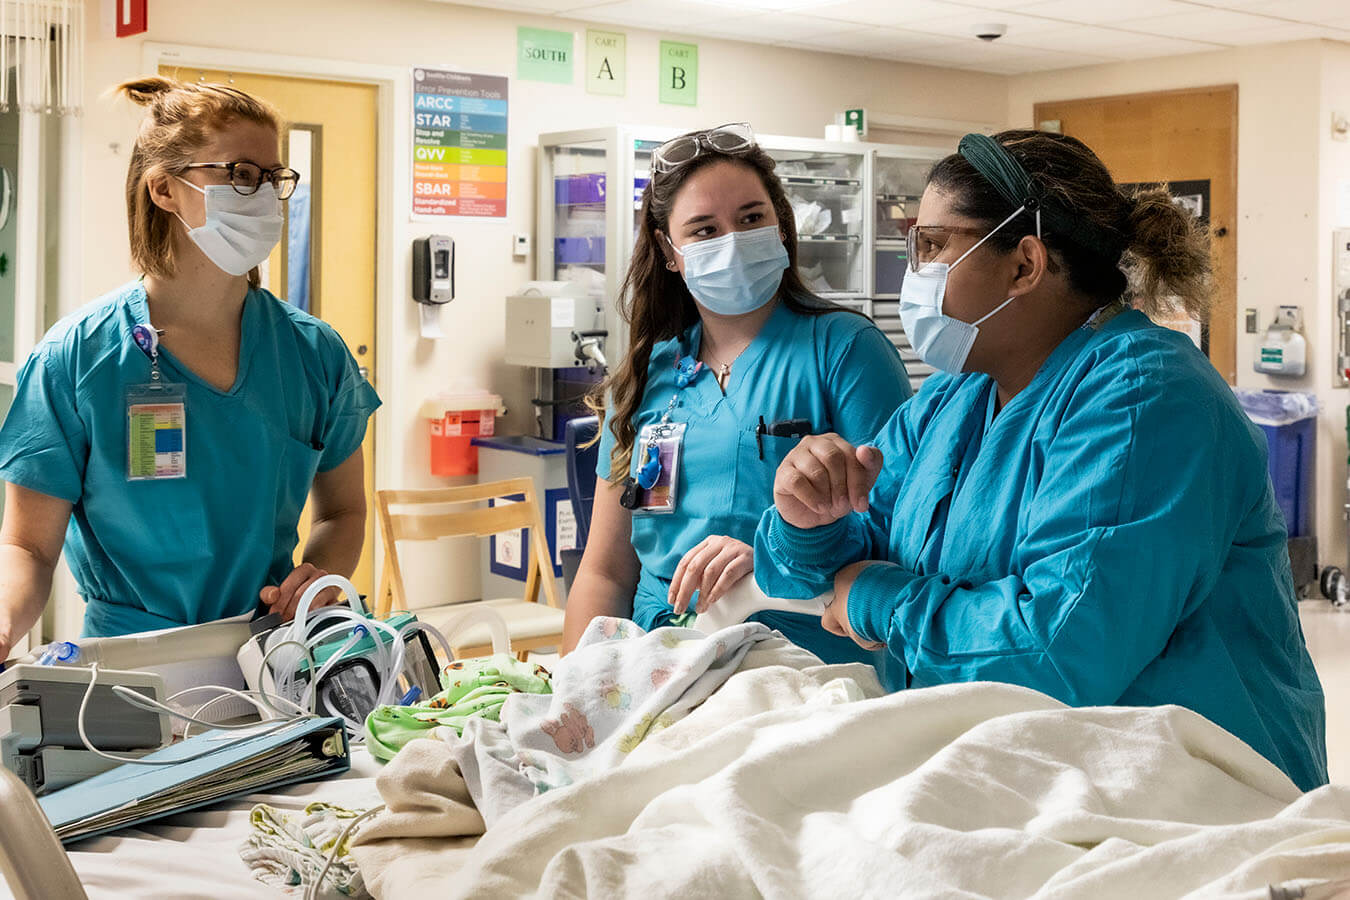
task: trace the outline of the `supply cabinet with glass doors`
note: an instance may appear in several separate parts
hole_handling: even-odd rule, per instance
[[[807,286],[820,295],[873,316],[902,351],[916,384],[929,370],[918,369],[900,328],[898,314],[899,281],[904,273],[906,230],[915,216],[928,169],[944,152],[930,148],[757,135],[757,143],[775,159],[797,223],[798,267]],[[621,126],[539,136],[537,279],[576,282],[604,305],[608,337],[606,354],[612,366],[626,349],[626,335],[618,307],[619,294],[634,247],[642,192],[650,178],[650,154],[661,143],[683,132],[673,129]]]
[[[900,289],[908,266],[906,239],[909,228],[916,223],[919,205],[929,172],[935,162],[946,155],[942,150],[874,144],[872,154],[871,205],[873,242],[870,248],[872,276],[871,307],[868,313],[899,349],[915,390],[934,370],[920,361],[904,333],[899,314]]]

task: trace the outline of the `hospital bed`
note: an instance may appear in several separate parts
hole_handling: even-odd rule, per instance
[[[0,868],[8,885],[0,884],[0,896],[26,900],[48,900],[86,897],[90,900],[180,900],[197,897],[226,900],[285,897],[282,891],[254,879],[238,852],[250,832],[249,813],[255,804],[264,803],[284,811],[298,812],[311,802],[324,801],[351,808],[370,808],[381,802],[373,782],[381,765],[363,748],[353,747],[351,770],[335,779],[294,785],[276,791],[256,794],[61,847],[28,789],[9,771],[0,767]]]
[[[1350,788],[1333,785],[1302,795],[1281,772],[1235,738],[1193,713],[1179,709],[1069,709],[1037,693],[1000,684],[955,685],[883,696],[858,686],[843,666],[796,672],[767,658],[739,673],[697,711],[659,734],[610,775],[538,796],[479,834],[449,824],[439,841],[436,821],[411,821],[374,787],[379,765],[359,749],[346,776],[252,796],[73,845],[63,852],[22,787],[9,778],[0,789],[0,863],[15,897],[277,897],[281,892],[251,879],[238,854],[254,802],[297,811],[316,799],[360,809],[390,802],[397,815],[367,825],[379,840],[357,848],[358,861],[377,897],[407,897],[412,877],[427,896],[517,896],[524,893],[655,897],[708,895],[699,888],[720,883],[724,896],[875,896],[948,896],[1033,896],[1180,896],[1181,879],[1215,888],[1195,896],[1339,900],[1348,889],[1325,884],[1350,872]],[[424,740],[385,769],[385,785],[443,766],[447,745]],[[448,783],[427,809],[450,809],[459,786]]]

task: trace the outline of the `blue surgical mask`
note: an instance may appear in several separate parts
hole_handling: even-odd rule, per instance
[[[745,314],[759,309],[774,298],[782,279],[782,273],[790,263],[777,224],[748,231],[735,232],[716,238],[687,244],[683,249],[670,245],[685,261],[685,281],[690,292],[699,303],[713,313],[730,316]]]
[[[943,314],[943,304],[949,272],[998,231],[1023,211],[1021,207],[952,263],[928,262],[920,271],[905,271],[900,294],[900,314],[904,330],[912,346],[924,363],[942,371],[955,374],[961,373],[979,332],[979,326],[1011,303],[1016,297],[1011,297],[972,324]],[[1040,237],[1040,218],[1037,214],[1037,236]]]

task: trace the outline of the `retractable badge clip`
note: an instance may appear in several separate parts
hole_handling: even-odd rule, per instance
[[[158,359],[159,336],[163,333],[147,324],[136,324],[131,331],[134,343],[147,357],[151,363],[151,379],[153,383],[159,383],[160,377]]]

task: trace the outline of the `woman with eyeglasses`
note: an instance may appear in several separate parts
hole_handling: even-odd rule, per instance
[[[333,328],[283,302],[261,287],[258,270],[282,235],[282,205],[299,180],[279,159],[279,115],[263,101],[228,86],[149,77],[121,85],[121,93],[148,110],[132,151],[126,186],[131,258],[142,276],[56,324],[22,366],[12,407],[0,429],[0,480],[7,482],[0,538],[0,660],[39,617],[47,601],[57,560],[63,549],[86,604],[85,635],[115,635],[214,620],[247,612],[262,604],[290,617],[305,587],[324,573],[352,574],[366,533],[361,441],[378,398]],[[313,526],[300,567],[292,563],[301,509],[312,494]]]
[[[639,232],[624,291],[630,334],[627,356],[592,400],[604,408],[592,525],[581,565],[569,596],[564,650],[572,647],[594,615],[624,615],[649,630],[713,605],[754,567],[753,534],[761,515],[772,503],[772,481],[779,462],[803,435],[836,431],[862,441],[878,430],[911,392],[896,348],[867,319],[812,295],[797,272],[797,239],[792,210],[771,157],[756,145],[748,125],[732,125],[675,138],[653,152],[651,181],[644,191]],[[876,660],[846,640],[822,632],[813,616],[765,613],[761,619],[828,661]]]
[[[1147,316],[1181,309],[1203,324],[1208,312],[1209,248],[1204,230],[1159,187],[1126,197],[1093,151],[1072,137],[1011,130],[994,136],[970,135],[932,170],[910,237],[910,264],[900,293],[903,325],[923,359],[941,371],[873,437],[860,442],[839,434],[809,438],[785,458],[775,481],[775,507],[758,528],[756,572],[761,587],[774,596],[810,596],[834,587],[822,625],[869,648],[884,648],[907,668],[910,688],[969,681],[1000,681],[1034,688],[1071,705],[1185,706],[1227,729],[1281,768],[1304,791],[1327,782],[1324,700],[1302,633],[1286,547],[1286,528],[1268,476],[1266,443],[1215,369],[1186,335],[1154,325]]]

